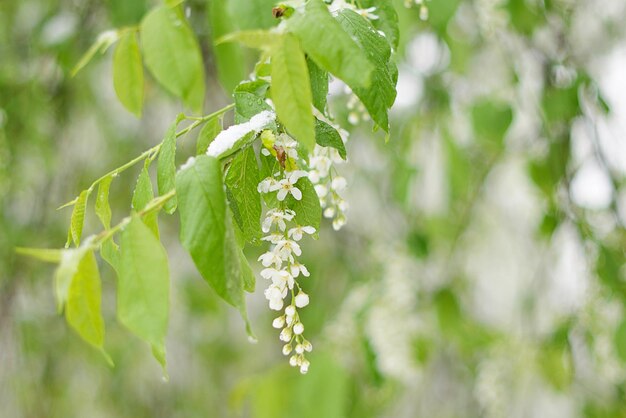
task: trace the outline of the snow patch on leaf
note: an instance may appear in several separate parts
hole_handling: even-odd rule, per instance
[[[182,171],[187,169],[191,167],[195,164],[196,160],[195,157],[191,156],[193,157],[189,157],[187,161],[181,166],[180,170]]]
[[[208,147],[207,155],[218,158],[233,148],[238,141],[251,132],[257,133],[263,130],[270,124],[274,122],[276,118],[276,114],[270,110],[265,110],[252,117],[248,122],[232,126],[218,134]]]

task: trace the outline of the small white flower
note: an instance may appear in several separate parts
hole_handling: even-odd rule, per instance
[[[290,328],[285,328],[281,331],[280,336],[280,340],[285,342],[289,342],[290,341],[292,336],[292,332]]]
[[[341,156],[337,150],[333,148],[334,149],[330,149],[329,152],[331,160],[334,164],[340,164],[344,162],[343,158]]]
[[[272,285],[266,289],[264,293],[269,302],[270,309],[275,310],[281,310],[284,304],[282,299],[286,296],[287,290],[286,288],[282,289],[276,286]]]
[[[305,293],[301,291],[296,295],[295,300],[295,304],[298,308],[302,308],[306,307],[309,303],[309,296]]]
[[[278,270],[274,268],[267,268],[261,271],[261,276],[266,279],[271,279],[273,285],[282,288],[286,285],[291,289],[294,285],[294,280],[292,276],[288,271],[284,270]]]
[[[289,305],[285,310],[285,314],[288,318],[290,317],[294,317],[296,312],[296,310],[294,306],[293,305]]]
[[[296,226],[298,227],[291,228],[288,232],[288,237],[293,238],[293,240],[298,241],[302,239],[304,233],[311,235],[315,233],[316,231],[315,227],[309,226]]]
[[[257,187],[257,191],[260,193],[269,193],[272,189],[277,183],[275,179],[271,177],[267,177],[259,183]]]
[[[348,9],[355,10],[355,6],[345,0],[334,0],[329,6],[328,4],[328,8],[331,13],[335,13],[340,11],[344,9]]]
[[[306,339],[302,342],[303,348],[304,346],[305,351],[310,352],[312,351],[313,347],[311,343],[307,340]]]
[[[321,184],[317,184],[314,186],[317,196],[321,199],[327,196],[328,192],[328,188],[325,185]]]
[[[333,220],[332,225],[333,229],[336,231],[337,231],[343,227],[346,223],[346,220],[344,216],[342,215],[339,216]]]
[[[274,251],[284,260],[289,260],[293,259],[292,252],[297,256],[300,256],[302,253],[301,249],[298,243],[295,241],[287,239],[283,239],[276,244]]]
[[[263,232],[267,233],[270,229],[273,224],[277,224],[280,230],[283,231],[286,229],[286,225],[285,221],[291,221],[296,213],[290,210],[281,211],[276,209],[271,209],[273,210],[268,211],[262,225]]]
[[[376,7],[368,7],[370,8],[362,9],[358,9],[357,12],[358,13],[364,17],[370,20],[375,20],[379,19],[379,16],[373,13],[376,11]]]
[[[306,374],[308,371],[310,366],[310,362],[308,360],[304,360],[301,362],[300,369],[300,373],[302,374]]]
[[[342,191],[346,188],[347,184],[347,182],[345,178],[340,176],[336,176],[338,177],[333,178],[331,185],[332,189],[338,192]]]
[[[296,148],[297,146],[297,141],[289,136],[289,135],[284,133],[280,133],[276,138],[275,143],[278,146],[280,146],[284,148]]]
[[[302,323],[298,322],[293,327],[293,333],[297,335],[301,335],[302,334],[304,330],[304,326]]]
[[[293,277],[297,277],[301,274],[306,277],[307,277],[311,276],[308,270],[304,265],[297,262],[295,262],[290,265],[290,272]]]
[[[297,366],[298,364],[298,356],[296,355],[292,355],[289,360],[289,364],[293,367]]]
[[[332,165],[332,161],[327,157],[323,155],[315,155],[310,158],[310,167],[318,172],[319,178],[323,178],[328,176],[330,169]],[[311,179],[312,182],[316,183],[317,182]]]
[[[323,215],[326,218],[332,218],[334,217],[336,212],[334,207],[329,207],[324,210]]]
[[[261,240],[270,242],[273,244],[277,244],[280,240],[284,238],[284,235],[279,233],[273,233],[269,235],[261,238]]]
[[[276,266],[278,268],[280,268],[282,264],[282,259],[277,253],[272,251],[268,251],[260,256],[257,261],[261,261],[261,262],[264,267],[268,267],[272,265],[272,264]]]
[[[291,344],[287,344],[283,346],[282,351],[283,355],[287,356],[288,355],[292,352],[292,348]]]
[[[272,326],[277,329],[279,329],[283,327],[285,323],[285,318],[284,316],[280,316],[280,317],[275,318],[272,323]]]
[[[269,301],[269,305],[270,309],[274,310],[279,311],[282,309],[283,305],[283,300],[281,299],[270,299]]]
[[[319,182],[320,180],[320,175],[318,171],[313,169],[314,170],[309,171],[308,177],[311,182],[314,183],[314,184]]]
[[[283,201],[289,193],[297,200],[302,200],[302,191],[294,186],[300,178],[308,176],[307,172],[299,170],[294,171],[286,173],[285,178],[279,181],[278,184],[274,185],[271,190],[274,191],[278,190],[277,197],[278,201]]]
[[[297,344],[295,348],[295,352],[298,354],[303,354],[305,350],[304,351],[304,346],[301,344]]]

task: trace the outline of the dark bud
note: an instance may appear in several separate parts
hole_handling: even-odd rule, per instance
[[[283,17],[287,18],[289,17],[293,14],[294,10],[293,8],[284,4],[280,4],[272,9],[272,15],[276,18],[283,18]]]
[[[285,11],[285,7],[284,6],[280,6],[278,7],[274,7],[272,10],[272,14],[274,18],[280,18],[284,16]]]
[[[285,150],[281,147],[274,145],[274,150],[276,151],[277,155],[277,159],[279,163],[283,170],[285,169],[285,165],[287,156]]]

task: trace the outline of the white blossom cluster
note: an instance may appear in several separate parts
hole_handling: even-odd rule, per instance
[[[414,340],[418,334],[430,334],[431,332],[420,318],[416,310],[418,293],[416,273],[420,268],[409,256],[398,250],[390,250],[382,247],[376,249],[375,253],[381,256],[380,262],[384,263],[384,271],[379,280],[361,285],[350,291],[346,297],[333,322],[328,325],[325,331],[327,336],[337,352],[348,354],[341,357],[341,361],[349,367],[358,367],[358,358],[355,354],[354,347],[359,345],[362,338],[368,339],[371,347],[376,353],[376,367],[385,376],[410,385],[417,381],[422,375],[419,365],[415,363]],[[395,244],[386,244],[396,248]]]
[[[348,121],[351,125],[355,126],[362,122],[366,122],[370,120],[370,116],[361,100],[356,96],[348,86],[345,86],[344,90],[348,96],[348,100],[346,106],[348,110]]]
[[[309,175],[306,171],[295,169],[297,156],[296,142],[286,134],[275,135],[267,130],[262,136],[264,147],[262,153],[266,156],[273,155],[280,164],[280,170],[272,176],[266,178],[259,183],[258,191],[265,194],[276,192],[277,206],[269,209],[262,224],[262,231],[267,235],[261,239],[270,243],[270,249],[258,258],[264,267],[260,275],[271,282],[265,291],[270,309],[277,311],[284,310],[284,314],[274,319],[272,324],[274,328],[281,329],[280,338],[285,344],[282,351],[285,356],[290,356],[289,364],[294,367],[299,367],[302,374],[307,373],[310,365],[304,354],[312,350],[312,344],[303,336],[304,326],[300,320],[298,309],[306,307],[309,303],[309,297],[301,288],[297,280],[300,277],[308,277],[310,274],[307,268],[296,259],[303,254],[299,242],[305,235],[312,235],[317,231],[313,226],[296,224],[296,212],[286,207],[285,201],[290,194],[295,200],[302,200],[302,192],[297,186],[298,180]],[[289,304],[285,307],[285,298],[291,296]]]
[[[348,208],[348,204],[341,194],[345,190],[347,183],[344,177],[336,175],[334,165],[343,162],[337,150],[333,148],[316,145],[313,153],[310,158],[308,178],[313,183],[322,208],[324,217],[332,220],[333,230],[339,230],[346,224],[346,217],[345,213]]]
[[[356,5],[354,1],[339,0],[335,0],[330,4],[328,6],[330,13],[336,13],[344,9],[349,9],[354,11],[369,20],[378,20],[380,16],[376,15],[377,7],[361,8]]]
[[[425,0],[404,0],[404,4],[406,8],[410,8],[414,5],[419,8],[419,13],[420,19],[424,21],[428,19],[429,13],[428,8],[425,3]]]

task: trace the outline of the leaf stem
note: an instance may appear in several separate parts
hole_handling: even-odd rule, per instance
[[[137,163],[151,156],[155,156],[160,150],[162,143],[160,143],[155,146],[145,151],[135,158],[121,166],[108,172],[97,179],[88,187],[88,190],[92,191],[97,185],[109,176],[116,176],[127,169],[133,166]],[[234,108],[235,104],[234,103],[226,106],[208,115],[197,118],[193,118],[195,121],[187,127],[176,133],[176,139],[188,133],[203,123],[209,120],[219,116]],[[77,197],[71,201],[66,203],[58,208],[59,209],[74,205],[79,198]],[[191,118],[187,117],[185,118],[189,119]]]
[[[175,189],[173,189],[165,194],[152,199],[142,210],[137,212],[136,216],[143,217],[155,211],[160,210],[167,201],[174,197],[176,193]],[[113,236],[116,233],[130,223],[132,215],[126,217],[110,229],[104,230],[95,236],[91,242],[94,249],[95,249],[102,243]]]

